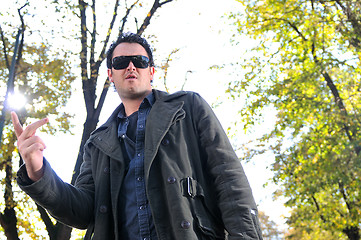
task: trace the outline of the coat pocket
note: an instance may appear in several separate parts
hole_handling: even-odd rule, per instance
[[[207,207],[204,200],[205,196],[202,186],[195,180],[190,177],[186,177],[188,178],[181,179],[182,191],[184,197],[188,198],[193,217],[198,228],[198,232],[197,230],[196,233],[200,239],[209,240],[217,240],[226,239],[225,233],[224,226],[220,217],[215,217],[215,214],[210,211]]]

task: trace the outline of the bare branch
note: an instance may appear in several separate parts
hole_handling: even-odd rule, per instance
[[[40,214],[41,218],[42,219],[49,234],[53,232],[55,227],[51,219],[44,208],[37,204],[36,205],[38,210]]]
[[[174,0],[169,0],[165,1],[161,3],[160,2],[160,7],[165,4],[173,1]]]
[[[139,1],[140,0],[138,0],[132,4],[130,8],[127,8],[126,14],[124,16],[122,20],[122,25],[120,29],[119,34],[123,32],[124,30],[125,24],[127,21],[128,15],[129,17],[130,12]]]
[[[0,26],[0,30],[1,40],[3,44],[4,53],[5,63],[6,61],[6,66],[9,70],[10,69],[10,65],[8,57],[8,53],[6,47],[6,43],[4,33],[1,27],[1,24]]]
[[[23,6],[18,9],[18,13],[21,21],[21,25],[20,29],[21,33],[21,39],[19,44],[18,55],[16,61],[15,69],[19,68],[18,67],[18,64],[20,61],[22,57],[22,55],[24,44],[25,23],[24,22],[23,15],[21,14],[21,10],[26,6],[30,4],[28,2],[23,5]],[[16,73],[16,70],[15,71]]]
[[[160,4],[159,0],[155,0],[153,5],[151,9],[144,20],[142,25],[141,26],[137,31],[137,34],[141,35],[150,23],[150,21],[154,14],[158,8],[165,4],[174,1],[172,0],[168,0],[161,3]]]
[[[169,64],[172,60],[172,55],[176,53],[181,49],[178,48],[173,50],[172,51],[168,56],[166,59],[166,61],[161,67],[164,71],[163,81],[166,92],[169,92],[169,90],[167,86],[167,79]]]
[[[189,73],[193,73],[193,71],[192,70],[188,70],[185,75],[185,78],[183,83],[181,89],[183,92],[186,83],[188,79],[188,75]]]
[[[89,59],[91,70],[94,66],[95,61],[94,58],[95,51],[96,37],[96,30],[97,32],[96,23],[96,15],[95,0],[92,1],[92,7],[91,5],[92,10],[93,22],[93,31],[91,32],[91,36],[90,53],[90,61]]]
[[[117,15],[117,11],[119,4],[119,0],[116,0],[115,3],[113,12],[113,16],[109,26],[108,29],[107,35],[105,40],[97,62],[97,66],[100,66],[101,62],[105,59],[105,54],[106,50],[110,37],[112,31]]]
[[[100,113],[102,108],[108,91],[110,86],[110,82],[109,78],[107,78],[104,84],[102,92],[100,96],[99,101],[97,107],[95,111],[95,116],[98,117],[100,116]]]

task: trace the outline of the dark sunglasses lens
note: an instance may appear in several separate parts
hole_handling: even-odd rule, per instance
[[[143,56],[134,56],[133,58],[132,56],[132,61],[135,66],[135,67],[140,68],[147,68],[149,63],[149,59],[147,57]]]
[[[147,68],[149,63],[149,59],[147,57],[143,56],[120,56],[114,58],[113,61],[112,65],[114,69],[118,70],[127,68],[131,60],[135,67],[140,68]]]
[[[121,57],[116,57],[113,59],[113,63],[112,64],[113,68],[117,70],[124,69],[129,65],[130,61],[130,60],[131,59],[127,58],[120,56]]]

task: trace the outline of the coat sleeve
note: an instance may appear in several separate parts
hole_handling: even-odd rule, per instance
[[[20,168],[17,174],[17,182],[21,189],[26,193],[38,204],[46,209],[54,218],[67,225],[82,229],[88,228],[87,227],[93,218],[94,200],[94,186],[91,175],[91,170],[89,161],[84,162],[81,168],[81,173],[77,181],[77,187],[62,181],[50,166],[49,162],[44,159],[44,175],[40,180],[33,182],[28,178],[25,164]]]
[[[214,113],[210,107],[198,94],[193,94],[193,115],[203,153],[206,157],[207,165],[207,170],[213,179],[213,183],[217,196],[218,206],[221,212],[223,222],[229,235],[228,239],[232,240],[239,239],[262,239],[262,236],[257,214],[257,209],[250,186],[242,166],[231,145],[226,134]]]

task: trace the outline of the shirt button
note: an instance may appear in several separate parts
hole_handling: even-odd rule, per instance
[[[143,125],[138,126],[141,128],[143,128]]]
[[[121,137],[123,139],[125,139],[126,135],[125,137],[125,134],[122,134]]]
[[[137,180],[138,182],[139,180],[139,182],[143,180],[143,178],[142,177],[138,177]]]
[[[181,222],[181,227],[184,229],[189,229],[191,225],[189,221],[184,220],[184,221]]]
[[[139,157],[142,155],[139,153],[136,155]]]
[[[99,209],[100,212],[102,213],[106,213],[107,211],[107,206],[103,205],[101,205]]]
[[[171,184],[172,184],[176,182],[176,178],[175,178],[171,176],[172,177],[168,177],[167,182]]]
[[[139,207],[140,210],[144,210],[146,207],[147,206],[143,205]]]

